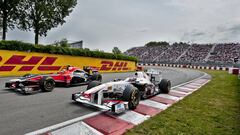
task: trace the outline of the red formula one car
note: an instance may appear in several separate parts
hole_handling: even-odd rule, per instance
[[[50,92],[51,91],[55,88],[55,85],[70,86],[83,85],[87,84],[92,81],[95,80],[101,81],[102,77],[97,70],[92,69],[89,67],[85,67],[83,71],[82,69],[75,67],[67,67],[67,69],[64,69],[56,74],[44,74],[46,75],[40,74],[36,75],[32,74],[28,74],[21,77],[17,79],[13,79],[8,82],[6,82],[5,87],[19,91],[26,94],[26,93],[30,93],[41,90],[44,91]]]

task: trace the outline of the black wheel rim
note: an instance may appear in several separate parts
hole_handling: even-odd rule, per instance
[[[137,106],[139,102],[139,96],[137,95],[139,95],[137,91],[135,90],[134,90],[131,97],[131,103],[135,106]]]
[[[45,88],[46,90],[50,90],[53,89],[53,82],[46,82],[45,84]]]

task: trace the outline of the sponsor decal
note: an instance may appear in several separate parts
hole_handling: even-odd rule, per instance
[[[8,64],[19,65],[35,65],[44,57],[34,56],[33,56],[27,61],[22,60],[27,56],[17,55],[13,55],[12,57],[7,60],[4,64]]]
[[[114,63],[110,61],[102,61],[101,63],[102,65],[100,69],[100,70],[105,71],[111,70],[111,68],[112,68]]]
[[[34,67],[35,66],[23,66],[17,71],[31,71]]]
[[[105,61],[101,61],[101,65],[100,67],[92,66],[88,66],[91,67],[93,69],[103,71],[126,71],[132,69],[127,67],[128,65],[128,63],[126,62],[119,62],[109,61],[103,60]]]
[[[0,71],[12,71],[15,67],[16,66],[0,66]]]
[[[100,68],[101,71],[111,71],[109,70],[114,71],[120,71],[123,70],[121,71],[129,70],[131,69],[127,67],[128,63],[126,62],[120,62],[106,61],[102,61],[101,64],[102,66]]]
[[[52,72],[56,72],[66,68],[65,64],[66,60],[67,59],[63,58],[65,56],[51,56],[39,55],[19,54],[11,54],[13,55],[0,56],[0,72],[5,73],[10,71],[15,73],[20,72],[18,73],[24,72],[39,73],[43,73],[48,71]],[[99,59],[99,60],[95,62],[90,65],[89,66],[93,69],[105,72],[110,72],[127,71],[131,70],[131,62],[115,60],[103,60]],[[86,64],[84,63],[72,63],[75,62],[70,60],[69,58],[69,62],[72,66],[76,66],[81,67]],[[56,60],[58,64],[57,66],[56,64]]]
[[[58,71],[60,70],[62,66],[52,66],[57,59],[57,57],[48,57],[44,58],[44,56],[32,56],[27,60],[23,60],[27,57],[23,55],[13,55],[3,64],[5,65],[0,66],[0,72],[3,71],[13,71],[17,64],[18,65],[22,65],[18,71],[32,71],[35,66],[40,63],[41,60],[43,60],[43,62],[37,68],[38,71]],[[0,55],[0,63],[2,59],[2,58]]]

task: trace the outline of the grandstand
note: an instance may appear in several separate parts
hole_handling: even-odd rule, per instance
[[[152,45],[146,44],[145,46],[132,48],[126,51],[125,54],[132,56],[136,56],[139,60],[140,63],[155,63],[176,64],[180,64],[201,65],[205,66],[207,65],[212,66],[210,65],[227,66],[232,66],[236,64],[237,63],[233,60],[237,58],[240,59],[240,43],[222,43],[216,44],[218,43],[212,44],[195,44],[181,43],[183,42],[171,44],[162,44],[162,42],[156,42],[155,41],[156,45]]]

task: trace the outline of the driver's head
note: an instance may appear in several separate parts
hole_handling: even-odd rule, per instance
[[[68,71],[69,69],[71,66],[72,65],[67,65],[66,68]]]

